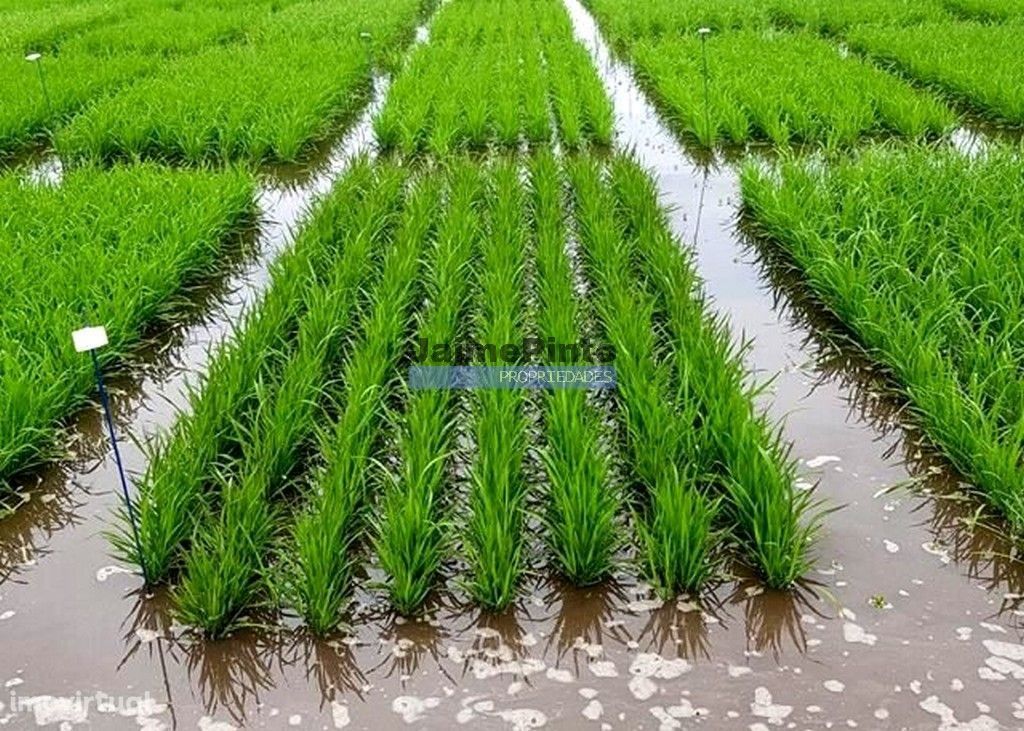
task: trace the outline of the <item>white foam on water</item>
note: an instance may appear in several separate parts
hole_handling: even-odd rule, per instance
[[[793,707],[788,705],[774,703],[771,692],[765,686],[761,686],[755,689],[754,700],[750,705],[751,712],[755,717],[767,719],[770,724],[777,725],[781,725],[786,718],[792,713]]]
[[[409,695],[396,697],[392,702],[392,711],[401,716],[404,722],[408,724],[415,723],[423,718],[427,710],[435,708],[439,705],[440,699],[436,697],[421,698]]]

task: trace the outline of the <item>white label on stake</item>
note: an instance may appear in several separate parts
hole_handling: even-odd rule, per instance
[[[108,339],[106,331],[103,326],[83,328],[73,332],[72,335],[74,346],[77,352],[87,352],[108,345]]]

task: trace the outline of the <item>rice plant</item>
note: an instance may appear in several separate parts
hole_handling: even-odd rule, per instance
[[[386,396],[398,357],[410,333],[411,311],[418,288],[418,275],[440,202],[440,181],[431,175],[418,178],[407,198],[395,239],[386,253],[380,283],[371,293],[361,318],[359,336],[345,365],[340,408],[332,425],[318,432],[318,448],[323,457],[323,467],[313,478],[307,504],[295,520],[288,545],[282,553],[287,595],[314,632],[325,633],[334,628],[340,620],[340,610],[350,588],[354,556],[352,552],[362,532],[361,512],[372,496],[368,479],[373,458],[384,431]]]
[[[306,310],[309,291],[325,285],[324,276],[341,247],[361,249],[379,246],[390,231],[388,221],[399,200],[404,176],[391,169],[375,172],[364,162],[356,162],[331,195],[322,201],[293,246],[273,264],[270,285],[262,301],[245,315],[234,336],[219,346],[203,379],[190,389],[187,410],[181,414],[170,432],[157,438],[151,452],[148,469],[139,484],[138,517],[141,544],[151,581],[167,581],[178,566],[181,552],[194,531],[207,499],[217,493],[212,487],[224,455],[239,455],[265,385],[276,383],[286,355],[294,349],[297,330]],[[126,524],[117,543],[123,555],[138,563]]]
[[[576,220],[588,281],[593,285],[595,305],[605,336],[616,349],[617,398],[630,459],[629,467],[641,490],[635,501],[634,523],[641,539],[641,558],[645,572],[663,595],[699,590],[715,573],[721,536],[714,526],[720,503],[705,492],[712,460],[705,433],[700,429],[695,399],[673,399],[670,366],[658,355],[654,327],[655,300],[631,273],[634,245],[615,215],[615,198],[602,177],[602,166],[594,160],[575,161],[570,168]]]
[[[491,146],[506,148],[547,144],[552,138],[552,116],[563,144],[572,149],[592,144],[608,146],[612,135],[612,110],[586,50],[575,41],[567,12],[557,0],[530,0],[526,3],[507,0],[479,3],[468,0],[454,0],[444,5],[432,25],[430,42],[417,49],[390,89],[386,104],[373,125],[383,148],[409,154],[426,151],[437,155],[464,148],[481,149]]]
[[[488,609],[502,609],[512,601],[524,566],[524,513],[527,488],[523,469],[526,445],[525,399],[521,389],[481,389],[475,395],[472,409],[474,450],[470,468],[470,484],[464,546],[469,566],[468,589],[476,601]],[[496,163],[490,179],[493,190],[489,191],[488,228],[483,238],[477,273],[479,288],[474,319],[474,336],[478,342],[497,345],[521,342],[523,335],[525,267],[529,238],[525,194],[514,162],[501,161]]]
[[[139,343],[144,331],[155,322],[173,317],[176,299],[189,284],[217,270],[226,239],[252,225],[254,182],[244,171],[206,172],[177,172],[150,165],[101,172],[90,168],[67,172],[60,187],[26,185],[18,173],[0,176],[4,224],[0,229],[0,277],[5,293],[0,306],[0,482],[54,454],[60,421],[85,402],[95,388],[90,361],[73,351],[69,333],[85,324],[104,324],[111,343],[100,355],[106,364],[118,360]]]
[[[782,247],[813,292],[869,354],[889,369],[894,381],[903,390],[923,431],[1005,516],[1016,532],[1024,526],[1021,456],[1024,446],[1024,383],[1020,377],[1024,354],[1020,336],[1024,297],[1024,236],[1024,181],[1019,150],[996,147],[972,159],[951,150],[872,148],[849,160],[838,160],[825,167],[810,161],[787,160],[774,172],[749,163],[740,178],[747,218],[757,234]]]
[[[738,144],[761,139],[778,145],[809,143],[849,145],[868,135],[893,134],[912,138],[935,137],[951,129],[956,117],[929,93],[914,88],[855,56],[841,56],[832,44],[805,32],[737,31],[712,36],[706,40],[710,82],[708,109],[702,95],[694,92],[702,83],[701,41],[695,34],[652,41],[640,40],[631,45],[629,53],[647,87],[651,89],[671,125],[706,147],[720,142]]]
[[[407,391],[404,411],[396,413],[392,426],[397,436],[398,468],[386,474],[386,487],[375,529],[375,549],[388,579],[388,589],[392,604],[402,614],[413,614],[426,598],[444,558],[453,529],[442,511],[442,493],[452,458],[457,403],[451,390]],[[426,299],[430,307],[418,318],[417,338],[429,343],[453,343],[466,334],[464,325],[471,289],[472,259],[480,233],[476,215],[483,191],[481,176],[473,164],[457,163],[446,175],[450,185],[444,213],[439,223],[435,248],[427,263]]]
[[[852,29],[845,35],[851,46],[867,53],[880,62],[890,64],[908,76],[932,86],[963,102],[994,121],[1018,125],[1024,123],[1024,95],[1019,82],[1024,70],[1024,37],[1016,24],[998,25],[973,22],[926,24],[905,28],[892,28],[865,26]]]
[[[541,455],[547,478],[544,519],[546,539],[558,570],[576,585],[592,584],[606,577],[612,571],[614,554],[621,541],[616,520],[621,501],[616,487],[610,483],[610,460],[601,423],[601,415],[587,400],[586,391],[578,389],[557,389],[543,395],[544,439]],[[540,153],[533,163],[531,173],[533,196],[533,222],[536,240],[536,285],[538,304],[538,334],[543,340],[563,344],[578,343],[580,339],[581,308],[576,296],[573,268],[566,251],[568,234],[564,217],[562,174],[551,153]],[[573,359],[544,365],[578,365]]]
[[[753,406],[757,390],[748,386],[740,350],[734,346],[726,324],[711,314],[700,293],[693,264],[671,234],[665,215],[659,206],[656,188],[646,172],[628,157],[615,158],[610,164],[610,178],[628,234],[634,238],[642,275],[657,298],[675,365],[673,370],[680,406],[695,402],[703,431],[709,435],[716,485],[725,497],[723,505],[744,556],[772,587],[787,587],[809,569],[808,553],[820,516],[809,492],[795,489],[796,468],[777,430]]]

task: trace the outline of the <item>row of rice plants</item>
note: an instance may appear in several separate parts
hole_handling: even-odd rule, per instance
[[[555,0],[530,0],[526,3],[501,0],[479,4],[470,0],[453,0],[441,9],[431,28],[431,40],[415,51],[390,91],[386,105],[375,121],[375,130],[381,146],[408,154],[425,151],[440,155],[455,149],[548,144],[552,137],[552,122],[563,145],[573,148],[591,144],[610,145],[613,124],[611,107],[585,49],[573,40],[571,24],[563,5]]]
[[[473,446],[464,547],[469,566],[468,590],[481,605],[493,609],[502,609],[512,601],[524,566],[525,503],[527,486],[524,470],[527,429],[524,392],[519,389],[491,389],[474,392],[471,410]],[[479,284],[472,331],[478,342],[497,346],[521,342],[525,333],[526,264],[530,237],[526,194],[521,185],[516,164],[508,160],[497,161],[489,177],[487,218],[490,228],[481,243],[477,276]],[[478,365],[516,365],[509,363],[481,360]]]
[[[187,407],[168,433],[157,438],[152,445],[148,469],[137,486],[139,531],[143,557],[151,582],[162,582],[173,578],[181,564],[182,552],[188,547],[207,500],[217,496],[213,486],[226,456],[229,462],[241,453],[264,391],[277,381],[287,355],[295,349],[296,335],[314,291],[326,287],[325,274],[342,249],[366,249],[380,246],[390,230],[389,222],[400,200],[404,175],[395,170],[374,171],[365,161],[355,163],[331,195],[319,204],[316,215],[308,221],[292,248],[276,260],[271,271],[271,284],[258,307],[251,309],[239,324],[236,335],[219,348],[202,380],[191,387]],[[117,543],[123,555],[137,564],[129,526],[124,526]]]
[[[605,182],[601,165],[593,160],[579,160],[570,169],[576,221],[586,277],[592,288],[594,304],[605,337],[616,348],[617,401],[628,454],[627,480],[637,488],[633,497],[635,530],[638,534],[645,573],[663,595],[697,590],[715,574],[721,540],[714,527],[720,500],[705,489],[710,462],[705,436],[697,427],[699,422],[694,400],[674,398],[671,367],[659,353],[655,335],[655,298],[643,289],[632,271],[635,241],[625,235],[623,224],[617,217],[614,195]]]
[[[424,602],[450,549],[454,532],[443,507],[448,473],[453,469],[455,436],[457,425],[457,400],[451,390],[431,389],[406,392],[404,409],[391,412],[398,464],[385,475],[385,491],[374,528],[374,547],[388,579],[389,597],[398,611],[409,615]],[[473,259],[481,229],[476,218],[483,192],[482,177],[473,164],[458,164],[452,172],[444,217],[439,224],[435,250],[427,261],[426,297],[429,307],[420,316],[416,339],[429,344],[461,342],[468,333],[466,323],[474,273]]]
[[[0,107],[0,160],[25,149],[46,135],[48,130],[84,107],[93,99],[158,67],[159,61],[152,57],[131,53],[107,58],[101,62],[87,54],[62,56],[57,70],[47,59],[43,59],[46,89],[44,95],[38,75],[38,68],[26,62],[20,53],[16,55],[6,54],[0,58],[0,95],[5,101]]]
[[[592,584],[608,576],[614,567],[614,558],[622,540],[618,519],[621,506],[621,495],[611,480],[611,457],[600,411],[588,401],[586,390],[567,388],[543,394],[544,441],[540,452],[546,475],[546,492],[543,499],[545,535],[556,569],[576,585]],[[577,293],[573,265],[567,252],[568,232],[565,217],[563,176],[552,153],[541,152],[533,162],[531,173],[536,252],[537,331],[542,341],[565,345],[580,342],[584,308]],[[569,351],[544,361],[544,365],[578,365],[582,362]]]
[[[1019,0],[947,0],[947,4],[952,12],[968,18],[986,21],[999,22],[1018,19],[1024,16],[1024,3]]]
[[[656,319],[664,323],[666,351],[671,353],[678,401],[696,403],[702,429],[708,437],[707,447],[715,462],[714,486],[725,496],[724,507],[736,538],[742,545],[742,552],[772,587],[788,586],[808,569],[807,548],[817,528],[820,515],[809,492],[795,490],[796,468],[777,428],[753,407],[760,390],[749,383],[740,348],[734,344],[724,321],[712,315],[701,297],[694,266],[672,237],[653,182],[643,170],[628,158],[618,158],[610,164],[610,181],[627,234],[635,239],[640,272],[657,299]]]
[[[111,343],[101,356],[109,363],[138,343],[148,325],[173,315],[175,300],[191,281],[216,269],[228,236],[250,226],[254,215],[254,181],[242,171],[208,172],[177,172],[150,165],[101,172],[90,168],[68,172],[60,188],[27,185],[16,172],[0,176],[4,223],[0,230],[0,281],[4,289],[0,313],[0,482],[52,455],[57,438],[58,422],[86,400],[94,387],[89,359],[73,352],[70,332],[89,323],[104,323]]]
[[[1019,125],[1024,124],[1024,93],[1019,82],[1024,70],[1024,34],[1017,24],[997,25],[975,22],[928,24],[905,28],[892,28],[864,26],[851,29],[845,36],[850,45],[884,63],[891,65],[908,76],[930,85],[965,103],[993,121]]]
[[[939,22],[951,20],[950,6],[958,0],[850,0],[843,2],[834,2],[830,0],[766,0],[772,3],[772,11],[777,24],[802,26],[829,35],[840,35],[848,29],[866,24],[892,27],[913,26],[923,22]]]
[[[19,36],[0,46],[0,91],[6,103],[0,108],[0,156],[17,152],[45,135],[95,100],[143,76],[160,70],[164,56],[193,52],[208,46],[240,40],[246,31],[266,22],[273,12],[270,4],[220,8],[185,6],[173,9],[149,0],[125,4],[84,3],[32,13],[32,20]],[[41,52],[42,58],[34,63],[25,63],[26,52]],[[18,23],[18,14],[4,13],[1,21]]]
[[[893,134],[912,138],[935,137],[951,129],[956,116],[932,95],[917,89],[855,56],[841,56],[831,43],[806,32],[784,32],[769,30],[736,30],[700,39],[696,34],[632,42],[628,52],[645,86],[650,89],[670,122],[678,131],[709,147],[721,142],[739,144],[754,140],[768,140],[780,146],[795,142],[852,144],[866,135]],[[701,92],[706,62],[708,76],[707,100]]]
[[[372,50],[359,39],[370,27],[394,44],[409,37],[419,13],[418,0],[391,0],[346,5],[345,24],[337,23],[334,33],[324,36],[314,30],[304,34],[293,17],[287,20],[275,31],[272,22],[252,43],[216,47],[170,62],[153,75],[96,102],[56,133],[55,145],[62,156],[70,160],[102,160],[144,157],[191,163],[237,159],[257,161],[295,161],[354,115],[369,86]]]
[[[46,45],[46,55],[34,64],[26,63],[20,51],[0,55],[0,92],[7,102],[0,109],[0,154],[11,154],[51,134],[60,153],[69,160],[149,157],[176,162],[221,161],[234,158],[293,161],[353,115],[369,86],[371,65],[386,59],[409,39],[422,4],[416,0],[341,2],[269,4],[171,8],[148,1],[130,12],[112,10],[91,24],[29,45]]]
[[[900,150],[870,149],[850,160],[832,161],[826,168],[815,161],[789,161],[773,171],[751,164],[742,171],[742,191],[747,217],[756,232],[780,247],[798,268],[811,290],[870,354],[889,369],[896,384],[904,390],[915,417],[929,437],[1009,521],[1016,532],[1024,526],[1021,455],[1024,451],[1024,348],[1020,337],[1024,312],[1024,181],[1019,150],[996,147],[973,159],[949,150],[921,149]]]
[[[696,0],[684,3],[667,2],[663,0],[585,0],[585,4],[594,12],[616,47],[621,50],[637,39],[669,37],[694,33],[701,28],[708,28],[716,33],[735,29],[762,30],[774,27],[780,29],[796,26],[830,34],[839,33],[849,27],[866,23],[893,26],[915,25],[922,22],[948,20],[951,16],[946,10],[946,3],[964,3],[972,0],[846,0],[839,2],[832,0]]]
[[[62,40],[88,29],[124,16],[128,6],[126,0],[99,0],[91,1],[81,0],[73,4],[45,7],[32,7],[26,3],[18,2],[8,6],[0,3],[0,13],[4,21],[0,24],[0,54],[21,56],[32,51],[46,52],[57,48]]]
[[[319,561],[334,554],[333,531],[347,541],[351,525],[335,511],[321,519],[326,504],[337,505],[342,494],[354,503],[358,486],[339,464],[358,461],[359,429],[374,428],[373,398],[379,398],[382,375],[388,371],[386,351],[402,333],[402,300],[395,298],[409,289],[418,259],[418,251],[437,196],[430,186],[420,186],[411,198],[393,248],[385,256],[380,280],[368,295],[373,314],[357,323],[360,290],[372,282],[376,251],[369,236],[362,236],[341,251],[323,290],[313,290],[297,336],[297,346],[281,372],[280,383],[260,394],[253,426],[247,431],[239,464],[227,475],[220,493],[220,517],[200,523],[195,544],[186,558],[184,576],[176,596],[182,618],[216,636],[231,628],[240,613],[251,606],[264,579],[266,561],[274,534],[278,505],[303,463],[304,448],[315,436],[328,463],[326,471],[313,490],[314,519],[299,522],[297,560],[305,571],[310,548],[301,538],[312,534],[317,548],[327,546],[326,554],[314,554]],[[324,420],[325,386],[334,370],[345,361],[346,406],[336,434],[316,428]],[[352,337],[357,325],[361,325],[363,341]],[[346,441],[340,453],[333,450],[339,441]],[[360,411],[355,420],[348,415]]]
[[[350,588],[355,551],[364,532],[363,510],[376,490],[371,490],[370,465],[386,432],[385,411],[396,374],[398,360],[413,328],[413,309],[420,293],[420,270],[441,208],[441,179],[426,174],[416,180],[406,198],[399,229],[386,252],[381,281],[368,298],[360,325],[360,336],[343,371],[339,409],[331,426],[320,431],[317,444],[324,465],[313,478],[308,500],[294,524],[280,558],[286,573],[287,599],[293,603],[314,631],[327,632],[337,624],[340,610]]]

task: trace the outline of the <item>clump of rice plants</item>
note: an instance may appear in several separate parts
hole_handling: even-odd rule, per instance
[[[621,156],[610,163],[610,182],[620,206],[620,217],[627,222],[627,233],[635,238],[640,270],[657,298],[674,363],[673,374],[680,404],[695,402],[702,429],[710,438],[709,448],[714,460],[715,484],[725,497],[723,505],[744,556],[772,587],[787,587],[809,569],[808,551],[819,517],[810,492],[795,490],[796,470],[787,447],[763,414],[756,413],[753,404],[757,391],[745,384],[746,374],[739,350],[733,345],[726,323],[711,315],[700,294],[694,268],[673,238],[650,177],[633,161]]]
[[[503,609],[512,601],[524,566],[524,513],[527,488],[524,472],[526,441],[525,397],[519,389],[483,389],[476,394],[472,408],[474,451],[470,468],[470,484],[464,546],[469,564],[468,589],[475,600],[488,609]],[[493,170],[487,215],[489,227],[482,241],[477,273],[479,291],[474,321],[474,332],[477,342],[498,345],[522,342],[525,310],[525,269],[529,232],[525,214],[526,202],[516,166],[508,161],[499,161]]]
[[[761,139],[779,145],[794,143],[850,144],[867,135],[892,134],[915,138],[939,136],[953,126],[956,117],[936,99],[854,56],[841,56],[833,45],[805,32],[737,31],[712,36],[706,40],[709,72],[709,101],[706,109],[703,95],[694,91],[704,83],[700,39],[695,35],[654,40],[637,40],[628,51],[644,82],[653,92],[671,125],[706,147],[721,142],[739,144]]]
[[[750,163],[743,171],[741,181],[746,217],[757,234],[783,248],[823,306],[829,309],[871,356],[886,366],[910,402],[912,414],[932,441],[1019,532],[1024,526],[1021,455],[1024,451],[1024,349],[1020,346],[1024,296],[1024,181],[1019,150],[996,147],[973,159],[946,148],[870,149],[849,160],[836,160],[826,167],[810,161],[786,161],[773,171]]]
[[[382,147],[408,154],[419,152],[444,154],[456,149],[548,144],[552,137],[552,120],[562,143],[569,148],[611,144],[613,112],[586,50],[574,40],[570,21],[564,7],[555,0],[530,0],[526,3],[501,0],[485,3],[454,0],[443,7],[432,25],[430,41],[416,50],[390,90],[386,104],[373,125]]]
[[[345,365],[340,408],[332,426],[319,430],[318,447],[325,463],[312,480],[308,503],[296,519],[283,558],[287,585],[286,594],[314,632],[325,633],[334,628],[340,620],[340,610],[350,588],[354,549],[362,533],[362,512],[370,495],[368,478],[373,455],[384,432],[386,396],[398,357],[410,333],[411,315],[423,255],[432,232],[440,201],[440,181],[431,175],[417,178],[402,210],[402,221],[390,249],[386,252],[379,285],[371,292],[361,316],[360,334]]]
[[[557,389],[543,395],[544,441],[541,456],[547,476],[544,521],[547,541],[558,570],[576,585],[592,584],[606,577],[612,571],[614,554],[621,541],[616,521],[621,502],[617,488],[610,483],[610,457],[601,425],[601,415],[587,400],[586,392],[578,389]],[[532,164],[533,219],[536,241],[536,285],[538,304],[538,333],[543,340],[563,344],[579,342],[582,313],[575,291],[573,269],[566,251],[567,233],[563,200],[563,180],[556,161],[551,153],[540,153]],[[577,365],[576,361],[568,360],[544,365]]]
[[[388,579],[388,590],[393,606],[403,614],[412,614],[424,601],[446,554],[453,528],[442,514],[442,493],[453,450],[456,401],[452,391],[440,389],[407,391],[404,411],[396,412],[393,427],[397,435],[398,468],[386,475],[386,488],[375,530],[375,549]],[[427,343],[452,343],[464,336],[473,269],[472,258],[480,234],[476,211],[483,193],[481,175],[471,163],[457,163],[446,174],[450,186],[445,213],[439,223],[435,248],[427,263],[427,292],[428,310],[420,315],[417,338]]]
[[[234,337],[221,344],[202,380],[190,390],[188,410],[180,415],[171,432],[158,437],[151,451],[149,467],[139,484],[138,514],[140,539],[150,580],[158,582],[171,578],[209,499],[216,495],[213,485],[223,455],[239,455],[266,385],[276,382],[287,354],[294,349],[297,330],[310,302],[309,291],[326,285],[324,277],[339,248],[362,248],[380,246],[390,230],[388,220],[399,202],[404,176],[389,168],[375,173],[365,161],[357,161],[329,197],[322,201],[292,248],[276,261],[271,272],[271,285],[260,303],[246,314]],[[126,525],[117,540],[121,553],[138,564]]]
[[[879,61],[890,64],[908,76],[935,87],[960,100],[994,121],[1019,125],[1024,123],[1024,95],[1019,82],[1024,70],[1024,36],[1016,24],[996,25],[973,22],[927,24],[904,28],[864,26],[851,29],[845,36],[851,46],[867,53]]]
[[[578,160],[569,167],[581,245],[587,278],[593,286],[595,305],[605,336],[616,349],[617,396],[630,459],[629,467],[641,489],[635,500],[635,523],[641,539],[641,558],[647,575],[663,595],[699,590],[715,573],[721,536],[714,526],[720,503],[705,490],[711,463],[706,437],[698,427],[697,403],[692,399],[672,399],[671,368],[657,351],[654,329],[655,300],[632,274],[633,243],[615,215],[615,198],[602,177],[602,166],[594,160]]]
[[[91,362],[73,351],[69,333],[85,324],[105,325],[111,345],[100,354],[105,363],[118,359],[139,341],[147,325],[172,316],[174,298],[191,282],[216,270],[227,238],[252,224],[254,212],[252,177],[242,171],[208,172],[177,172],[150,165],[101,171],[85,168],[68,172],[59,187],[26,185],[18,173],[0,176],[4,225],[0,229],[0,281],[6,284],[0,309],[0,482],[52,455],[59,422],[87,400],[94,387]]]

